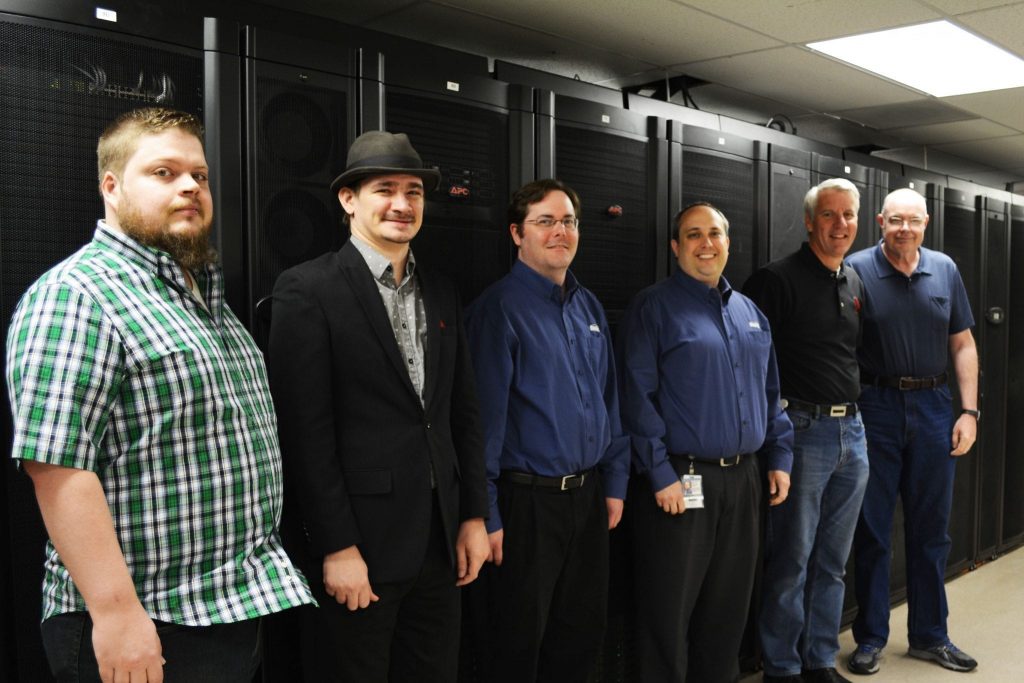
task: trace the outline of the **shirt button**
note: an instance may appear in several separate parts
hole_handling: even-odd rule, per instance
[[[427,422],[425,426],[426,429],[428,430],[432,429],[432,424],[429,422]]]
[[[411,358],[410,359],[409,357],[408,362],[411,366],[414,362],[415,361]]]

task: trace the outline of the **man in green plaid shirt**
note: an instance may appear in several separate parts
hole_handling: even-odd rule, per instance
[[[100,187],[106,210],[92,241],[34,283],[18,304],[7,339],[7,378],[14,420],[13,456],[32,479],[49,536],[43,590],[43,641],[58,680],[149,681],[250,681],[258,663],[258,617],[312,601],[307,585],[281,548],[277,530],[281,501],[281,472],[276,423],[261,353],[223,300],[222,279],[208,240],[213,211],[200,122],[192,115],[162,109],[143,109],[123,115],[105,131],[98,145]]]

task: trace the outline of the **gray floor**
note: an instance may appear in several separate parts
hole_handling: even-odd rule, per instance
[[[891,638],[882,658],[880,671],[872,676],[851,675],[845,668],[845,659],[855,646],[849,629],[840,634],[841,659],[838,665],[839,672],[856,683],[924,683],[954,681],[977,683],[1013,683],[1024,681],[1024,547],[1001,557],[955,579],[946,585],[950,611],[949,626],[951,639],[957,646],[978,660],[979,666],[973,673],[960,673],[944,670],[935,664],[911,658],[906,653],[908,646],[905,629],[907,610],[905,603],[893,609],[891,619]],[[756,683],[761,681],[761,674],[743,678],[742,683]]]

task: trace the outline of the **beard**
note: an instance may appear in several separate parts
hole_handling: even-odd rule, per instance
[[[132,201],[126,197],[122,197],[118,220],[119,226],[123,232],[141,244],[164,251],[183,267],[193,272],[201,271],[206,265],[217,262],[218,254],[209,242],[211,219],[202,214],[202,207],[198,208],[203,223],[190,230],[173,231],[168,221],[161,223],[155,220],[145,218]]]

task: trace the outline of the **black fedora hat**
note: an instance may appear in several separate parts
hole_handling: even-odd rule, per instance
[[[427,191],[434,190],[440,181],[440,172],[436,168],[424,166],[420,156],[412,146],[407,135],[403,133],[394,134],[384,131],[368,131],[357,138],[349,149],[346,169],[331,184],[331,192],[336,193],[343,187],[349,186],[357,181],[369,176],[396,174],[409,174],[421,178]]]

